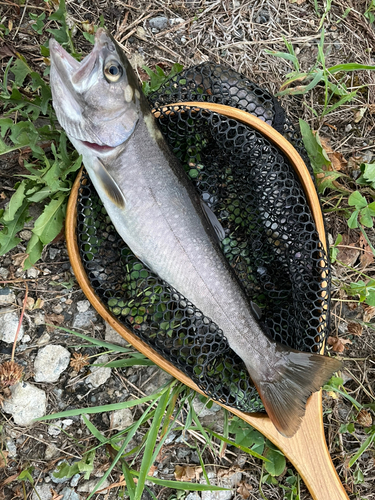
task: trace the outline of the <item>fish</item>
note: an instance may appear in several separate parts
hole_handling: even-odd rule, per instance
[[[263,403],[265,410],[279,432],[288,437],[293,436],[300,426],[308,397],[322,386],[342,366],[339,360],[318,354],[297,351],[271,340],[262,329],[254,315],[254,311],[235,276],[220,247],[220,228],[215,233],[215,216],[208,206],[203,203],[177,159],[170,150],[150,110],[135,73],[121,48],[109,32],[100,27],[96,32],[94,48],[80,63],[70,55],[52,38],[49,43],[51,64],[50,79],[54,109],[58,120],[73,145],[82,156],[85,167],[118,233],[134,253],[145,265],[197,307],[222,330],[232,350],[242,359]]]

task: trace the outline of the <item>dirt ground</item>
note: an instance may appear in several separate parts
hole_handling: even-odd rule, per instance
[[[292,43],[303,71],[310,69],[317,59],[322,25],[325,30],[326,67],[349,62],[375,65],[375,27],[363,16],[369,1],[333,0],[324,16],[326,2],[317,1],[319,16],[312,0],[150,1],[67,0],[69,22],[76,27],[76,47],[83,52],[90,51],[90,45],[81,35],[83,25],[99,25],[101,15],[107,27],[123,47],[141,79],[147,78],[143,65],[153,68],[157,63],[167,72],[176,61],[186,67],[206,61],[225,64],[275,94],[292,68],[292,63],[265,53],[265,49],[286,52],[284,39]],[[82,344],[79,340],[46,326],[48,322],[71,328],[86,300],[72,273],[63,236],[46,248],[34,271],[24,273],[16,256],[25,251],[28,235],[24,234],[23,241],[10,254],[0,257],[1,280],[27,279],[30,301],[24,317],[24,334],[31,338],[16,349],[16,361],[24,367],[24,381],[33,381],[33,365],[38,349],[48,344],[63,345],[73,352],[72,344]],[[358,278],[359,271],[374,279],[375,264],[361,261],[359,230],[349,230],[343,213],[330,210],[339,202],[347,207],[347,199],[338,192],[331,192],[323,200],[330,243],[334,242],[338,234],[345,235],[339,258],[352,268],[336,263],[333,269],[331,335],[340,339],[345,367],[343,374],[345,391],[362,405],[374,403],[375,345],[372,328],[361,327],[358,322],[372,322],[375,308],[358,304],[344,291],[343,286]],[[280,101],[294,123],[303,118],[328,141],[333,154],[339,155],[347,176],[353,176],[361,162],[372,163],[375,159],[375,109],[375,72],[362,71],[351,74],[346,84],[349,90],[362,87],[355,98],[322,118],[323,86],[303,96],[283,96]],[[78,417],[67,430],[54,436],[45,422],[25,428],[16,425],[5,411],[0,417],[2,441],[13,440],[17,450],[4,467],[0,459],[0,499],[34,498],[30,482],[12,482],[8,479],[31,466],[35,484],[47,484],[54,489],[46,499],[61,500],[63,484],[45,481],[61,459],[82,458],[82,444],[88,447],[96,442]],[[334,392],[324,395],[324,420],[327,442],[336,469],[350,499],[375,499],[375,449],[372,443],[353,467],[347,466],[350,459],[367,437],[365,429],[372,425],[373,410],[365,410],[366,424],[350,401]],[[48,413],[85,406],[113,403],[128,398],[137,398],[148,392],[156,376],[153,366],[115,370],[106,384],[94,390],[88,388],[83,381],[89,370],[79,374],[70,366],[55,383],[36,383],[47,393]],[[1,67],[3,71],[11,54],[20,53],[34,70],[42,73],[46,64],[40,53],[40,45],[46,41],[47,33],[38,34],[30,28],[29,12],[39,14],[50,7],[41,0],[21,2],[0,1],[0,24],[14,23],[10,33],[0,40]],[[206,449],[202,458],[209,469],[222,476],[231,471],[241,471],[247,490],[236,489],[230,498],[284,499],[283,478],[273,484],[264,484],[260,493],[261,462],[229,446],[224,459]],[[158,465],[159,478],[175,479],[176,465],[199,467],[199,459],[182,440],[165,446],[163,458]],[[0,182],[1,208],[8,202],[15,182],[15,174],[23,172],[18,156],[12,156],[1,162]],[[105,337],[105,323],[92,311],[87,324],[78,330],[99,339]],[[94,476],[100,478],[111,462],[111,454],[102,449],[96,456]],[[21,310],[25,295],[25,281],[8,284],[15,295],[13,308]],[[170,489],[151,487],[159,499],[185,498]],[[109,416],[105,413],[92,418],[93,423],[105,433],[110,427]],[[12,346],[0,341],[0,363],[9,360]],[[149,21],[161,16],[167,18],[168,24],[161,28],[152,28]],[[120,498],[121,486],[107,490],[103,499]],[[101,352],[99,348],[86,345],[80,352],[91,355]],[[46,457],[46,448],[52,441],[58,451],[53,457]],[[114,470],[109,478],[112,485],[120,481],[121,472]],[[301,500],[312,498],[301,483]],[[352,422],[355,429],[351,434],[342,430]],[[369,239],[375,244],[375,231],[368,229]],[[142,412],[141,408],[134,410],[133,419],[138,418]],[[195,437],[188,435],[187,442],[193,446]],[[208,425],[215,423],[216,416],[208,417]],[[360,119],[358,113],[363,107],[366,111]],[[87,498],[81,490],[79,498]],[[145,491],[144,498],[152,498]]]

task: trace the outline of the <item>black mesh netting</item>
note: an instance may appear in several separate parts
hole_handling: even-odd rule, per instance
[[[161,111],[158,121],[164,135],[203,199],[215,213],[225,232],[222,249],[249,298],[263,328],[273,338],[299,350],[320,351],[328,329],[329,285],[329,263],[320,240],[302,187],[293,168],[277,147],[252,128],[213,112],[188,108],[181,105],[170,111]],[[116,232],[88,177],[83,175],[78,200],[78,241],[83,264],[95,292],[115,317],[135,334],[186,374],[211,398],[246,412],[262,411],[263,407],[242,361],[230,348],[221,330],[189,301],[147,269],[132,253]],[[165,103],[192,100],[213,101],[238,107],[254,114],[276,128],[306,157],[297,134],[277,101],[267,92],[237,73],[206,63],[180,73],[149,97],[151,105],[159,109]]]

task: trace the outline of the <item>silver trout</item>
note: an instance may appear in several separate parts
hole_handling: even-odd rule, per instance
[[[103,29],[97,30],[93,51],[79,63],[54,40],[50,40],[52,97],[57,117],[73,145],[82,156],[87,171],[117,231],[133,252],[142,262],[183,295],[222,329],[231,348],[242,358],[257,389],[267,412],[277,429],[285,436],[292,436],[299,427],[309,395],[320,388],[333,373],[339,369],[341,363],[337,360],[319,355],[291,350],[269,339],[264,333],[253,316],[251,307],[221,250],[204,206],[178,161],[170,151],[152,115],[134,72],[123,52],[111,35]]]

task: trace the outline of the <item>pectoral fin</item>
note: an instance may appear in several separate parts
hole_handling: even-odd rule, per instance
[[[217,237],[219,241],[219,243],[226,237],[225,232],[221,224],[214,213],[203,200],[200,200],[203,211],[207,219],[210,223],[214,230]]]
[[[98,161],[95,165],[95,173],[102,188],[109,199],[119,208],[125,208],[125,198],[122,192],[116,182],[113,178],[108,172],[101,160],[97,158]]]

